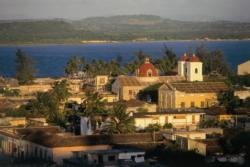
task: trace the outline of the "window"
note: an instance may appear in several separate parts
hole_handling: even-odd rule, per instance
[[[195,124],[195,115],[192,115],[192,124]]]
[[[195,73],[198,74],[198,68],[195,68]]]
[[[203,101],[201,101],[201,108],[205,108],[205,102]]]
[[[105,82],[105,78],[100,78],[100,84],[104,84]]]
[[[178,115],[173,117],[175,118],[173,119],[186,119],[186,116],[184,115]]]
[[[195,102],[191,102],[191,107],[195,107]]]
[[[147,76],[150,77],[152,76],[152,70],[148,70],[147,72]]]
[[[166,123],[170,122],[168,120],[168,116],[166,116],[165,119],[165,123]]]
[[[112,156],[108,156],[108,161],[111,162],[115,161],[116,159],[114,155],[110,155]]]
[[[181,108],[183,108],[184,110],[185,106],[185,102],[181,102]]]

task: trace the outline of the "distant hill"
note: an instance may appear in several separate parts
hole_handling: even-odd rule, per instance
[[[13,43],[78,43],[82,41],[95,40],[122,41],[143,40],[178,40],[207,39],[243,39],[250,38],[250,23],[232,22],[227,21],[205,22],[194,22],[180,21],[161,18],[162,17],[151,15],[131,15],[127,16],[97,17],[88,18],[74,21],[62,19],[46,20],[31,20],[9,21],[0,21],[0,43],[4,44]]]

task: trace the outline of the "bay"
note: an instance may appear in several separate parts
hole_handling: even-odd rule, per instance
[[[218,49],[222,50],[226,58],[230,64],[233,70],[236,70],[238,64],[250,59],[250,40],[236,41],[170,41],[148,42],[139,42],[117,43],[86,44],[82,44],[44,45],[4,45],[0,46],[0,76],[11,77],[15,75],[15,53],[17,49],[21,49],[30,56],[36,61],[35,67],[37,71],[36,77],[58,77],[64,75],[64,68],[66,63],[71,56],[85,56],[88,62],[95,58],[96,59],[101,59],[107,61],[114,59],[118,55],[123,56],[123,64],[132,61],[135,57],[136,52],[142,50],[145,54],[150,55],[154,58],[164,55],[164,46],[171,48],[179,57],[189,50],[193,50],[194,51],[197,46],[204,45],[207,49],[212,50]]]

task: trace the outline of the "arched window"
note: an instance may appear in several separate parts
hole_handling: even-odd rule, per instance
[[[150,77],[152,77],[152,70],[150,68],[147,72],[147,76]]]
[[[198,68],[195,68],[195,72],[197,75],[198,71]]]

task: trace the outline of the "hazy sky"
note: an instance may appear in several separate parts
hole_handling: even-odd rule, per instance
[[[213,19],[243,21],[250,21],[250,0],[0,0],[0,19],[22,19],[45,18],[60,18],[79,19],[94,16],[105,16],[129,14],[152,14],[161,16],[166,18],[188,20],[196,19],[201,20]]]

